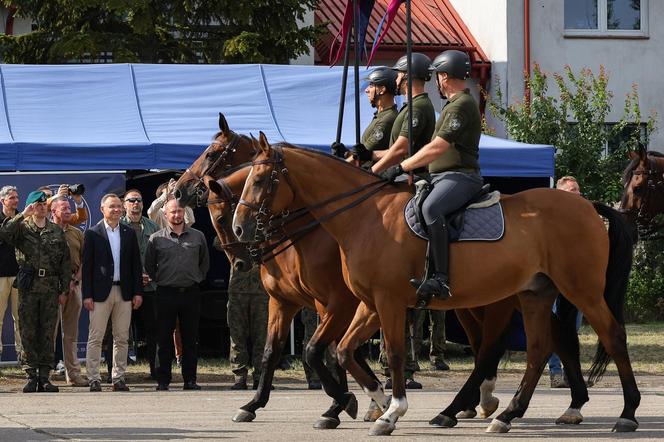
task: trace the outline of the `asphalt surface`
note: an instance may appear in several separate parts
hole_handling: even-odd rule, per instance
[[[377,439],[368,435],[370,424],[361,420],[369,401],[359,389],[353,390],[359,400],[360,414],[355,422],[343,414],[340,426],[334,430],[314,430],[312,425],[331,402],[318,391],[303,390],[301,384],[281,384],[274,392],[266,408],[258,411],[255,421],[250,423],[235,423],[231,420],[237,408],[246,403],[254,394],[250,391],[229,391],[227,385],[205,385],[201,392],[180,391],[175,383],[169,392],[156,392],[151,384],[133,385],[130,393],[114,393],[106,385],[102,393],[90,393],[84,388],[62,388],[60,393],[48,394],[44,393],[24,394],[14,389],[0,393],[0,441],[48,440],[213,440],[230,439],[284,441],[303,440],[328,441]],[[654,377],[646,386],[641,385],[642,399],[637,415],[641,425],[637,433],[615,434],[610,431],[622,407],[622,393],[615,387],[616,379],[606,384],[610,386],[590,389],[590,402],[583,408],[584,422],[576,426],[556,426],[553,422],[569,405],[569,390],[553,390],[540,385],[524,418],[513,421],[512,430],[506,435],[487,435],[484,431],[491,419],[462,420],[454,429],[433,428],[427,422],[447,405],[456,391],[448,387],[435,387],[408,393],[409,411],[399,422],[393,436],[402,440],[425,440],[443,437],[447,439],[482,440],[505,438],[528,439],[543,438],[609,440],[624,438],[643,440],[664,440],[664,383],[658,382],[661,377]],[[513,394],[516,383],[500,384],[496,394],[501,400],[499,411],[505,407]]]

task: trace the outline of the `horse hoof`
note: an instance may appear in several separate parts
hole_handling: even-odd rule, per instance
[[[354,394],[352,393],[347,393],[345,394],[350,395],[348,402],[344,410],[352,419],[356,419],[358,414],[358,403],[356,398]]]
[[[629,419],[623,418],[619,418],[612,430],[612,432],[635,432],[639,425],[638,422]]]
[[[477,416],[477,412],[473,409],[469,409],[469,410],[462,411],[458,413],[457,412],[456,418],[459,419],[472,419],[476,417]]]
[[[327,417],[321,417],[313,426],[313,428],[318,429],[333,429],[337,428],[340,424],[340,420],[335,418]]]
[[[457,419],[444,415],[441,413],[429,421],[429,424],[433,426],[447,428],[451,428],[457,425],[458,422]]]
[[[490,417],[498,408],[500,400],[496,397],[492,397],[492,398],[488,400],[485,404],[480,404],[479,408],[480,408],[479,414],[480,418],[484,419]]]
[[[256,418],[256,414],[252,412],[241,409],[239,409],[232,419],[235,422],[251,422]]]
[[[379,419],[373,425],[369,432],[369,436],[385,436],[389,435],[393,432],[395,428],[395,424]]]
[[[565,413],[558,418],[555,422],[555,424],[560,425],[575,425],[579,424],[583,421],[583,417],[579,409],[572,409],[570,408],[565,411]]]
[[[485,431],[487,433],[508,433],[511,428],[511,424],[507,423],[505,423],[497,419],[493,419],[493,420],[490,425],[489,425]]]
[[[380,418],[383,414],[383,411],[378,407],[374,408],[370,408],[366,413],[363,418],[364,422],[374,422]]]

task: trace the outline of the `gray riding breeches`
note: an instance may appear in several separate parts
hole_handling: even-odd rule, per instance
[[[433,189],[424,202],[422,206],[422,214],[427,225],[431,224],[442,216],[445,216],[459,209],[470,200],[473,196],[479,192],[483,185],[483,179],[479,175],[453,171],[432,174],[432,181]]]

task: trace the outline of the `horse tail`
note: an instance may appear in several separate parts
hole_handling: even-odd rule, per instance
[[[594,202],[594,207],[600,215],[608,219],[609,225],[608,233],[609,239],[609,257],[606,275],[604,298],[610,310],[622,328],[624,325],[624,306],[631,267],[635,242],[627,223],[623,216],[617,211],[603,204]],[[588,374],[588,381],[595,383],[601,379],[610,361],[610,357],[602,343],[598,342],[595,356]]]

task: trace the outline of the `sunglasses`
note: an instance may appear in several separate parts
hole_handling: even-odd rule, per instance
[[[125,201],[132,203],[141,203],[142,201],[142,199],[140,198],[127,198]]]

